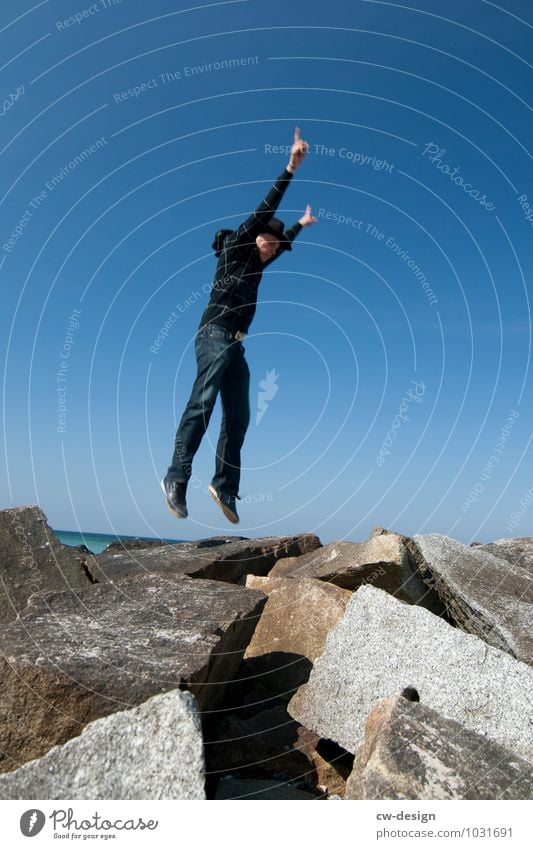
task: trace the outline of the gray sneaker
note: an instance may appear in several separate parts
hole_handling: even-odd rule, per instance
[[[165,477],[160,483],[166,498],[167,505],[170,512],[177,518],[182,519],[188,516],[186,501],[186,484],[175,481],[169,480]]]
[[[239,496],[228,495],[222,493],[218,493],[214,486],[210,483],[208,490],[210,494],[222,511],[228,520],[232,523],[236,524],[240,522],[235,505],[235,498],[241,500]]]

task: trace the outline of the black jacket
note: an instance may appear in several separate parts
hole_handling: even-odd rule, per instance
[[[211,290],[209,302],[202,315],[199,327],[212,323],[220,324],[233,331],[247,333],[256,311],[258,286],[264,269],[289,248],[281,241],[280,247],[273,257],[262,264],[255,240],[277,209],[284,193],[293,175],[285,169],[276,180],[267,195],[256,210],[230,235],[226,237],[217,265]],[[303,227],[297,222],[285,231],[285,236],[291,243]]]

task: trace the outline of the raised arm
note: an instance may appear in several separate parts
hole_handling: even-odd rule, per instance
[[[309,144],[300,138],[300,129],[296,126],[288,164],[276,180],[268,193],[256,209],[238,228],[230,240],[234,245],[241,244],[252,244],[276,211],[292,177],[296,170],[302,163],[309,148]]]
[[[289,242],[291,244],[304,227],[317,223],[318,219],[312,215],[312,209],[310,205],[307,205],[304,215],[284,231],[284,235]],[[283,252],[293,248],[288,248],[285,242],[283,241],[278,250],[271,258],[264,263],[263,268],[275,261]]]
[[[286,238],[287,237],[291,243],[298,234],[304,227],[317,223],[318,219],[312,215],[312,209],[310,205],[307,205],[304,215],[294,224],[285,231]]]

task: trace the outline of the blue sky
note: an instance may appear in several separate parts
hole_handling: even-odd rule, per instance
[[[531,309],[529,297],[533,232],[531,87],[532,8],[525,0],[391,3],[355,1],[295,4],[250,1],[213,3],[45,2],[2,3],[1,240],[3,403],[2,506],[39,503],[55,528],[193,539],[226,532],[255,536],[315,531],[323,541],[364,538],[375,524],[408,534],[440,532],[467,542],[531,534]],[[300,233],[293,250],[267,269],[260,284],[258,309],[244,348],[251,372],[251,422],[242,455],[240,526],[231,527],[207,495],[221,415],[219,402],[195,460],[188,521],[178,522],[168,513],[158,484],[171,459],[175,430],[195,377],[194,339],[216,263],[210,245],[216,228],[237,226],[260,201],[285,164],[296,124],[311,149],[283,199],[278,215],[288,224],[298,219],[309,202],[320,222]],[[268,379],[275,387],[263,417],[257,417],[260,383]]]

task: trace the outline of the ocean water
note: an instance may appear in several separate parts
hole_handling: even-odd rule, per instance
[[[102,534],[87,532],[85,533],[54,529],[55,534],[61,543],[71,546],[75,546],[83,544],[94,554],[97,554],[104,550],[110,543],[120,540],[136,539],[140,537],[135,536]],[[170,543],[183,542],[183,540],[169,539],[163,541]],[[149,540],[154,538],[144,537],[142,538]]]

